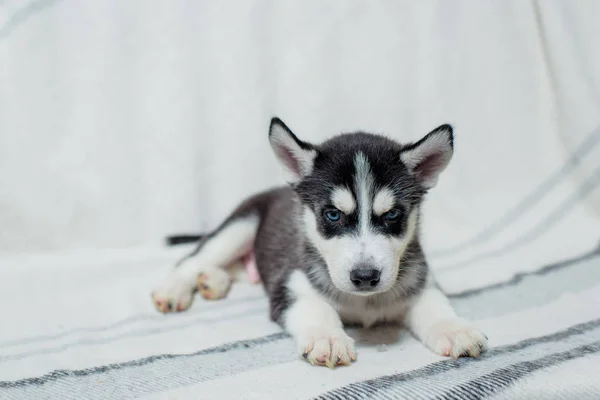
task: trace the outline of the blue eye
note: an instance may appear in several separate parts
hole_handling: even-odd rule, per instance
[[[383,215],[384,219],[389,222],[393,222],[397,220],[400,216],[400,212],[398,210],[394,209],[389,211]]]
[[[341,218],[341,212],[338,210],[328,210],[325,214],[326,218],[330,221],[334,222],[338,222]]]

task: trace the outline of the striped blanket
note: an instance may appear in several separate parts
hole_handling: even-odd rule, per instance
[[[162,316],[152,308],[150,292],[188,247],[63,252],[45,255],[0,254],[0,399],[481,399],[600,399],[600,122],[598,1],[370,2],[157,1],[0,0],[0,252],[138,245],[180,229],[212,226],[238,200],[261,185],[278,183],[264,123],[276,112],[303,131],[335,134],[342,129],[386,130],[395,135],[419,135],[439,121],[457,124],[456,155],[426,204],[424,248],[438,281],[458,311],[488,334],[491,349],[477,359],[448,359],[433,354],[406,332],[395,327],[348,331],[357,341],[358,360],[352,366],[332,369],[312,367],[297,356],[291,339],[268,319],[267,299],[261,287],[239,282],[224,301],[197,300],[188,312]]]
[[[239,282],[224,301],[197,301],[189,312],[162,316],[152,309],[149,290],[166,272],[166,267],[190,248],[156,249],[3,258],[0,273],[0,298],[5,306],[0,334],[0,399],[53,399],[182,398],[305,399],[404,398],[408,399],[523,398],[600,398],[600,257],[598,221],[592,218],[584,202],[600,185],[600,171],[594,169],[580,185],[563,186],[580,166],[598,162],[588,150],[600,144],[600,129],[589,134],[567,162],[499,217],[483,224],[481,230],[451,248],[431,249],[429,253],[439,281],[459,313],[478,324],[489,336],[491,349],[479,359],[445,359],[427,350],[409,334],[395,327],[349,331],[358,343],[359,360],[351,366],[333,370],[312,367],[297,357],[291,339],[268,319],[267,300],[261,287]]]

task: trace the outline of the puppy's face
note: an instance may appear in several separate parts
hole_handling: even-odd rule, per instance
[[[435,184],[438,175],[446,166],[452,156],[452,130],[447,124],[437,129],[415,144],[404,146],[381,136],[364,133],[357,133],[340,135],[319,145],[313,145],[299,140],[283,122],[275,118],[271,123],[270,140],[277,157],[290,173],[303,207],[303,223],[306,235],[326,263],[328,275],[339,290],[359,295],[369,295],[387,291],[395,284],[404,252],[416,234],[420,204],[424,193]]]

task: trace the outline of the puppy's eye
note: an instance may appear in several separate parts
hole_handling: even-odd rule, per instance
[[[330,209],[332,210],[327,210],[325,213],[326,218],[330,221],[333,222],[338,222],[341,218],[341,213],[339,210],[335,209]]]
[[[383,219],[387,222],[396,222],[400,217],[400,211],[396,209],[393,209],[383,214]]]

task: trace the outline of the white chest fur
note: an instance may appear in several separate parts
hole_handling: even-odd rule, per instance
[[[408,309],[408,303],[400,301],[393,303],[372,305],[374,304],[369,304],[369,299],[366,297],[356,297],[349,299],[344,299],[343,303],[332,304],[337,310],[343,322],[346,323],[359,324],[365,327],[369,327],[379,322],[401,323]]]
[[[328,309],[336,312],[343,323],[354,324],[358,324],[366,327],[370,327],[378,322],[401,323],[404,319],[409,307],[408,302],[398,301],[393,302],[386,298],[374,299],[366,296],[344,295],[336,301],[326,298],[316,291],[309,281],[304,272],[297,270],[291,274],[287,283],[287,287],[292,298],[296,301],[311,305],[303,311],[307,311],[303,317],[312,318],[312,314],[317,312],[316,308]],[[380,300],[376,302],[373,300]]]

